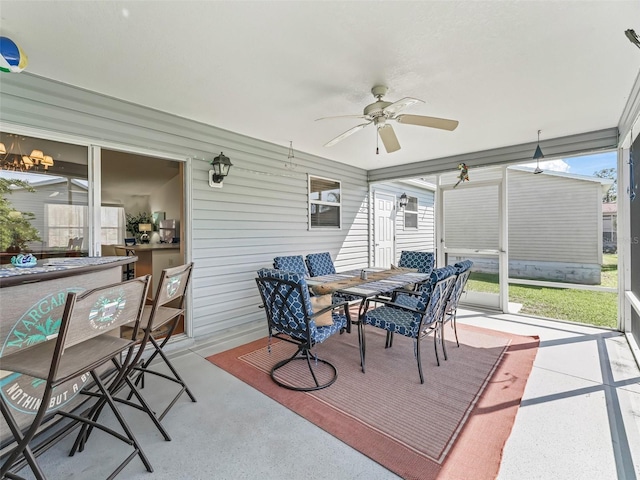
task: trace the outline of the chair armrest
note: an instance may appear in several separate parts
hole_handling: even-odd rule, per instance
[[[418,290],[411,290],[404,288],[399,288],[401,289],[394,290],[392,293],[391,301],[396,301],[395,300],[399,294],[404,294],[414,296],[419,296],[423,293],[422,292]]]
[[[406,311],[414,313],[423,314],[426,312],[424,311],[398,304],[390,300],[378,297],[374,297],[374,298],[366,300],[365,311],[368,309],[368,305],[370,301],[371,301],[392,307],[397,309]]]

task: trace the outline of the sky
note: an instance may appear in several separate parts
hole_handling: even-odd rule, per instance
[[[544,170],[564,172],[575,174],[593,176],[594,173],[605,168],[617,168],[617,151],[599,153],[590,155],[563,159],[545,160],[540,161],[540,168]],[[529,167],[535,167],[537,163],[533,162],[525,165]]]

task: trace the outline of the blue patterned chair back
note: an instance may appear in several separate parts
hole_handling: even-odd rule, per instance
[[[323,253],[308,254],[306,257],[306,261],[310,276],[313,277],[332,274],[335,274],[336,272],[334,265],[329,252],[321,252]]]
[[[466,260],[456,263],[454,266],[457,277],[450,297],[450,308],[456,309],[464,289],[466,283],[470,274],[470,270],[473,264],[472,260]]]
[[[434,256],[433,252],[406,251],[402,251],[398,265],[400,267],[418,269],[418,273],[424,273],[429,274],[433,270],[434,264]]]
[[[455,276],[451,275],[438,279],[432,286],[430,295],[423,292],[416,306],[417,310],[425,311],[425,315],[416,313],[410,327],[410,331],[414,339],[418,336],[421,325],[427,325],[440,319],[444,314],[451,289],[455,281]]]
[[[298,273],[305,276],[308,276],[308,272],[307,267],[301,254],[296,256],[285,256],[275,257],[273,263],[274,269],[282,270],[290,272]]]
[[[313,312],[307,285],[303,275],[296,273],[273,269],[260,269],[258,273],[257,283],[263,302],[269,323],[269,328],[299,339],[305,338],[312,338],[315,325],[313,321],[307,323],[306,319]]]
[[[455,277],[456,273],[455,267],[452,265],[448,265],[448,266],[437,268],[432,271],[428,280],[420,285],[419,289],[422,293],[417,304],[416,308],[423,310],[428,302],[435,284],[439,281],[449,277]]]

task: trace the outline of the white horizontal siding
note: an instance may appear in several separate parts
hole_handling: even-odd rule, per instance
[[[471,186],[467,188],[460,188],[444,191],[444,231],[445,247],[452,248],[494,249],[499,248],[499,188],[496,184],[486,186]]]
[[[195,265],[193,276],[193,324],[195,337],[262,319],[264,312],[258,309],[259,299],[254,279],[259,268],[271,266],[274,256],[329,251],[339,270],[368,266],[368,188],[366,171],[295,151],[295,169],[286,168],[288,145],[276,145],[245,136],[24,73],[19,76],[4,76],[0,99],[3,122],[50,132],[51,139],[63,135],[80,139],[78,143],[120,147],[124,151],[140,149],[156,152],[158,157],[191,158],[191,171],[186,174],[194,180],[186,188],[192,199],[192,210],[186,213],[186,227],[191,248],[189,254]],[[342,228],[338,230],[308,230],[307,173],[342,181]],[[231,159],[233,166],[221,189],[208,187],[208,173],[210,160],[221,151]]]
[[[396,196],[396,202],[403,193],[409,196],[418,198],[418,228],[404,228],[404,212],[400,209],[396,209],[395,224],[395,261],[398,262],[402,250],[425,251],[435,251],[434,240],[435,219],[434,214],[435,193],[431,190],[418,187],[414,184],[399,182],[385,182],[373,186],[372,190],[377,193],[384,193]],[[373,256],[373,244],[375,239],[371,238],[371,251]],[[370,263],[374,263],[373,257]]]
[[[534,175],[530,173],[509,170],[509,258],[516,260],[536,260],[552,262],[599,264],[601,260],[600,245],[601,204],[602,192],[599,183],[548,175]]]

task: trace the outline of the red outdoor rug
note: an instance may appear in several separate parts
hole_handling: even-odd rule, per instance
[[[448,360],[436,365],[432,336],[421,343],[425,384],[420,384],[412,339],[396,335],[392,349],[384,349],[385,333],[370,326],[367,330],[366,374],[360,370],[357,334],[354,328],[351,334],[335,335],[314,349],[316,354],[336,366],[339,377],[334,384],[322,390],[306,393],[287,390],[275,384],[268,374],[272,365],[294,353],[295,346],[287,342],[273,340],[269,354],[266,338],[211,356],[208,360],[287,407],[405,479],[494,479],[497,475],[504,445],[510,433],[539,344],[539,339],[468,326],[459,325],[460,349],[452,342],[447,342]],[[305,361],[295,361],[282,369],[280,379],[302,383],[308,374]],[[447,326],[447,335],[451,338],[454,334]]]

